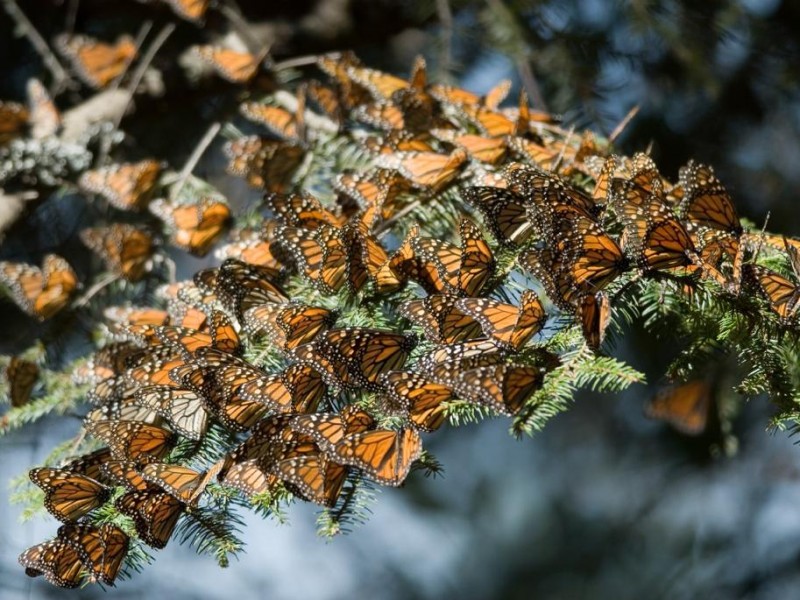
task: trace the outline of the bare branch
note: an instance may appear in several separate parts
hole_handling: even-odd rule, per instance
[[[175,201],[195,167],[208,147],[219,132],[222,126],[221,122],[214,122],[208,129],[186,162],[170,192],[170,199]]]
[[[54,78],[50,91],[53,95],[62,88],[63,84],[70,80],[70,76],[50,49],[48,45],[16,3],[15,0],[2,0],[4,9],[15,22],[23,35],[30,41],[34,48],[42,58],[44,63],[51,72]]]

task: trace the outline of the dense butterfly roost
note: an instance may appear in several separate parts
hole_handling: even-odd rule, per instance
[[[87,409],[82,433],[53,452],[47,466],[29,472],[36,489],[20,486],[19,498],[41,505],[63,523],[54,538],[25,551],[19,558],[27,573],[69,588],[88,580],[112,585],[118,574],[139,569],[147,560],[146,548],[163,548],[175,534],[225,563],[240,547],[237,512],[246,506],[277,518],[291,498],[319,504],[321,532],[331,536],[353,521],[374,485],[400,486],[414,469],[436,473],[440,465],[423,448],[422,434],[494,415],[510,416],[514,434],[531,433],[567,407],[578,388],[615,392],[644,379],[640,373],[610,355],[609,335],[637,322],[653,336],[667,336],[682,347],[666,375],[677,383],[654,398],[648,410],[687,432],[699,432],[719,404],[767,393],[781,410],[780,419],[797,418],[798,378],[797,316],[800,306],[798,242],[749,231],[711,167],[690,162],[673,182],[660,173],[648,155],[614,156],[608,143],[589,133],[577,136],[530,107],[523,93],[514,107],[501,107],[510,86],[503,82],[484,96],[427,81],[425,63],[418,59],[408,80],[370,69],[348,54],[321,56],[315,66],[328,77],[325,84],[312,79],[263,99],[254,90],[240,111],[255,132],[228,141],[229,171],[265,193],[262,203],[239,215],[195,180],[165,176],[157,159],[84,171],[78,185],[123,212],[148,207],[167,225],[169,243],[201,255],[209,251],[233,215],[238,225],[231,242],[215,250],[222,264],[161,288],[158,307],[108,306],[99,334],[104,344],[93,356],[67,368],[73,384],[27,357],[12,358],[7,371],[12,404],[5,425],[18,426],[50,411]],[[78,280],[63,259],[48,256],[42,268],[4,263],[2,276],[15,300],[30,314],[43,320],[68,307]],[[107,269],[130,280],[162,275],[149,258],[159,245],[139,227],[118,223],[83,232],[84,243],[105,257]],[[197,51],[228,80],[247,86],[263,69],[262,57],[204,46]],[[724,386],[704,375],[729,357],[740,357]],[[172,185],[193,201],[152,199]],[[102,86],[122,71],[82,76],[90,85]],[[65,44],[65,54],[80,57],[86,40]],[[121,64],[132,59],[128,39],[117,45]],[[40,398],[28,400],[42,378]]]

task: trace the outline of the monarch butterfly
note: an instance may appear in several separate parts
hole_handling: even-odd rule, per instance
[[[109,523],[104,524],[98,527],[88,523],[74,523],[61,526],[58,531],[58,539],[63,539],[77,554],[94,581],[99,580],[108,585],[113,585],[129,547],[129,537],[118,527]]]
[[[85,191],[99,194],[115,207],[121,210],[139,210],[147,203],[155,186],[161,170],[161,165],[153,160],[145,160],[137,163],[123,163],[84,172],[79,181],[79,186]]]
[[[347,278],[349,287],[354,293],[358,291],[369,281],[377,293],[386,293],[397,290],[403,282],[390,267],[388,254],[374,235],[369,232],[369,225],[359,220],[355,219],[343,229],[343,235],[348,248]]]
[[[147,262],[152,253],[152,239],[150,235],[132,225],[116,223],[106,227],[86,228],[80,232],[81,241],[91,250],[104,260],[108,269],[121,275],[129,281],[137,281],[143,276]]]
[[[515,193],[509,190],[495,187],[482,186],[462,189],[462,195],[469,203],[481,211],[485,218],[489,229],[495,239],[502,244],[509,246],[523,245],[536,231],[535,223],[529,218],[523,199]]]
[[[47,581],[61,588],[75,588],[80,585],[84,577],[84,568],[78,552],[65,540],[61,538],[55,538],[46,542],[30,547],[19,556],[18,561],[25,569],[26,575],[33,577],[43,575]]]
[[[302,273],[321,293],[328,295],[335,294],[345,283],[347,279],[349,249],[346,245],[340,230],[321,224],[317,229],[310,231],[300,228],[286,226],[279,228],[276,237],[276,248],[287,250]]]
[[[102,466],[102,468],[105,479],[119,487],[123,487],[128,491],[142,491],[157,492],[164,491],[160,486],[149,482],[145,479],[140,471],[142,467],[135,462],[130,461],[112,460]]]
[[[430,432],[439,429],[445,420],[445,408],[444,403],[454,399],[454,393],[450,388],[438,383],[419,373],[400,371],[392,371],[381,376],[380,381],[391,400],[404,408],[412,425],[422,431]]]
[[[416,364],[418,371],[439,384],[452,388],[457,384],[459,373],[466,370],[486,366],[495,365],[503,361],[506,353],[491,341],[487,340],[471,340],[440,347],[421,357]]]
[[[49,512],[58,519],[65,522],[74,521],[105,503],[110,495],[110,490],[102,484],[84,475],[67,471],[63,469],[43,468],[31,469],[29,473],[30,480],[45,492],[44,505]]]
[[[256,230],[239,230],[231,236],[235,241],[219,247],[215,252],[215,257],[220,260],[225,260],[229,258],[236,258],[248,264],[271,269],[277,278],[284,267],[272,253],[270,247],[270,242],[264,239]]]
[[[559,176],[536,167],[517,163],[511,163],[504,168],[504,178],[509,182],[508,189],[526,200],[538,228],[549,236],[547,241],[555,245],[558,241],[558,234],[563,220],[570,224],[577,216],[593,221],[600,212],[600,208],[592,198],[566,182]]]
[[[8,394],[12,407],[17,407],[24,406],[30,399],[32,391],[38,381],[39,373],[39,368],[36,363],[22,359],[16,356],[12,356],[5,370],[5,376],[9,386]]]
[[[511,88],[512,82],[509,80],[502,80],[483,97],[468,91],[456,87],[437,84],[430,86],[429,92],[434,98],[443,103],[456,107],[476,105],[481,105],[491,110],[495,110],[506,97]]]
[[[139,307],[127,305],[125,306],[112,306],[108,307],[103,310],[103,315],[107,320],[120,325],[149,325],[158,326],[167,324],[170,317],[168,311],[147,307]]]
[[[562,154],[560,150],[556,147],[543,145],[535,141],[517,136],[508,136],[505,138],[493,138],[496,139],[504,139],[508,149],[517,156],[530,161],[536,166],[545,169],[554,169]]]
[[[129,36],[122,36],[118,38],[115,44],[107,44],[90,37],[81,35],[77,36],[60,35],[55,38],[55,46],[70,62],[76,73],[85,83],[94,88],[103,88],[107,86],[123,74],[127,69],[129,64],[136,58],[137,49],[133,39]]]
[[[259,70],[264,55],[254,55],[247,52],[239,52],[234,50],[207,45],[193,47],[196,54],[212,66],[218,75],[233,83],[245,83],[251,80]]]
[[[491,138],[512,135],[517,132],[517,125],[514,121],[498,111],[481,106],[471,105],[466,105],[461,108],[463,116],[473,123],[481,133]]]
[[[314,369],[306,365],[295,364],[288,367],[283,371],[275,375],[261,375],[242,384],[238,391],[238,395],[245,400],[257,402],[265,405],[272,411],[276,413],[296,413],[300,414],[314,412],[325,393],[326,389],[321,375]]]
[[[177,15],[187,20],[197,23],[204,17],[211,0],[163,0],[168,4]]]
[[[471,134],[460,134],[448,129],[434,129],[431,133],[438,139],[442,140],[462,148],[468,153],[470,157],[485,163],[494,164],[501,160],[505,155],[507,151],[507,140],[503,138],[494,138]]]
[[[159,459],[164,457],[176,442],[176,438],[173,433],[159,427],[141,422],[122,420],[115,421],[102,420],[85,423],[85,428],[88,433],[106,443],[115,458],[134,460],[154,458]]]
[[[346,435],[336,446],[333,455],[334,460],[364,471],[367,475],[382,485],[397,486],[401,485],[407,476],[414,461],[418,459],[422,450],[421,440],[416,430],[410,428],[399,431],[381,429]]]
[[[301,146],[291,143],[265,139],[258,136],[247,136],[226,143],[223,150],[229,161],[227,172],[233,175],[245,178],[249,185],[258,188],[265,188],[274,192],[283,192],[288,188],[295,170],[302,162],[306,151]]]
[[[78,283],[76,274],[66,260],[54,254],[49,254],[44,257],[41,270],[33,265],[0,261],[0,282],[8,287],[13,301],[26,313],[42,321],[50,318],[66,307]]]
[[[691,162],[680,170],[679,175],[680,186],[684,189],[685,194],[680,207],[681,217],[693,225],[707,227],[724,232],[738,238],[744,232],[732,201],[727,191],[715,175],[712,167]]]
[[[405,152],[379,156],[376,161],[376,165],[383,168],[396,169],[416,187],[430,190],[435,193],[441,191],[456,178],[468,158],[467,152],[462,148],[458,148],[449,154],[441,154],[434,152]]]
[[[286,194],[270,193],[265,195],[264,202],[265,206],[285,225],[313,230],[323,226],[341,227],[346,222],[345,218],[324,207],[317,198],[306,192]]]
[[[689,234],[681,223],[677,219],[669,218],[652,223],[648,228],[643,236],[640,260],[641,267],[648,270],[665,270],[682,267],[688,267],[699,262],[696,248]]]
[[[592,291],[601,290],[623,273],[629,269],[629,262],[626,256],[616,241],[594,222],[579,216],[573,223],[573,229],[563,241],[569,252],[573,257],[568,264],[569,274],[575,285],[583,290]],[[645,252],[649,252],[655,240],[655,234],[646,237]]]
[[[202,397],[193,391],[175,388],[170,386],[146,386],[135,391],[136,402],[142,406],[150,409],[168,421],[171,427],[179,434],[189,439],[198,440],[202,439],[208,428],[208,411],[204,405]]]
[[[800,307],[800,285],[767,268],[758,265],[748,264],[743,266],[745,279],[763,296],[767,299],[772,310],[783,320],[789,320],[796,316]]]
[[[87,399],[100,406],[88,412],[84,418],[84,424],[108,421],[117,421],[122,420],[132,422],[138,422],[159,427],[163,420],[153,411],[146,407],[139,406],[134,397],[135,388],[125,383],[114,387],[111,395],[95,390],[87,395]],[[99,388],[105,388],[109,383],[105,382]]]
[[[338,91],[315,80],[311,80],[307,86],[307,91],[308,95],[312,100],[337,126],[341,126],[344,119],[344,108]]]
[[[426,338],[433,343],[451,343],[473,338],[481,335],[481,327],[472,317],[461,309],[457,302],[459,296],[440,294],[428,296],[422,299],[406,301],[400,306],[399,313],[406,318],[422,328]]]
[[[473,318],[480,326],[484,334],[506,349],[517,350],[524,346],[531,336],[539,332],[545,323],[546,317],[543,307],[535,292],[527,290],[521,295],[519,307],[485,298],[462,298],[455,303],[459,310]]]
[[[246,397],[242,395],[242,385],[264,375],[262,371],[241,360],[212,348],[204,348],[197,352],[197,364],[203,368],[208,378],[204,381],[203,394],[209,407],[222,425],[231,430],[242,431],[249,429],[271,408],[262,398]]]
[[[254,426],[249,437],[226,456],[218,474],[219,481],[225,485],[235,488],[248,497],[270,491],[279,483],[279,478],[271,473],[271,465],[284,443],[300,442],[288,428],[288,424],[293,417],[289,415],[276,415],[263,420]]]
[[[271,341],[274,345],[284,350],[290,350],[299,345],[310,341],[323,329],[331,326],[335,321],[337,315],[330,310],[295,302],[287,304],[265,304],[248,309],[244,315],[245,327],[249,335],[254,336],[261,334],[268,333]]]
[[[206,347],[213,347],[232,354],[238,354],[240,350],[240,341],[237,333],[232,323],[224,313],[214,310],[211,315],[211,324],[208,332],[204,332],[176,326],[162,326],[158,327],[144,326],[144,332],[150,332],[154,335],[156,344],[160,343],[171,346],[182,354],[188,361],[198,349]],[[132,326],[128,331],[137,331]]]
[[[26,107],[17,103],[4,101],[0,101],[0,144],[4,144],[22,135],[27,126],[30,114]]]
[[[27,84],[27,92],[29,111],[29,122],[32,138],[39,139],[54,135],[61,129],[61,116],[53,101],[42,83],[38,79],[30,78]],[[3,136],[0,132],[0,141]],[[0,108],[0,114],[2,114],[2,108]],[[2,125],[0,125],[0,131],[2,131]]]
[[[282,456],[270,464],[269,469],[273,475],[284,482],[293,492],[302,497],[323,506],[333,506],[340,495],[349,470],[346,466],[338,464],[315,449],[308,452],[299,452],[294,448],[284,452]]]
[[[175,246],[184,249],[197,256],[205,256],[213,245],[223,234],[231,218],[231,212],[226,203],[210,198],[203,198],[195,204],[176,205],[170,204],[162,199],[155,200],[150,206],[151,212],[173,229],[171,240]]]
[[[597,350],[604,340],[606,330],[610,322],[611,312],[611,306],[607,295],[603,292],[599,292],[595,294],[588,294],[582,297],[578,306],[578,311],[584,337],[590,349]]]
[[[708,382],[701,380],[694,380],[681,384],[665,388],[658,392],[645,407],[645,413],[648,417],[665,421],[682,433],[689,435],[700,435],[706,428],[712,403],[712,389]]]
[[[159,487],[187,505],[194,505],[204,491],[211,479],[216,475],[217,469],[213,468],[208,471],[201,473],[183,466],[155,462],[145,465],[141,471],[143,479]]]
[[[375,421],[368,413],[354,405],[347,405],[338,413],[322,413],[297,416],[291,419],[288,425],[291,430],[309,437],[324,451],[330,453],[335,452],[338,445],[344,440],[346,436],[367,431],[374,428]]]
[[[405,130],[407,126],[405,116],[402,110],[393,103],[380,101],[356,107],[349,115],[357,121],[385,131],[393,132],[397,132]]]
[[[520,257],[520,262],[541,284],[550,300],[562,310],[566,312],[572,313],[581,295],[581,290],[575,283],[571,276],[569,265],[556,258],[556,254],[549,248],[529,248]],[[563,257],[565,253],[560,253],[558,257]]]
[[[152,548],[161,549],[166,546],[170,538],[180,516],[186,508],[185,504],[168,493],[161,491],[129,491],[115,501],[116,508],[123,514],[132,518],[139,538]]]
[[[116,342],[108,344],[103,348],[97,351],[83,364],[75,368],[72,375],[72,381],[77,385],[90,383],[95,385],[107,379],[115,377],[129,367],[128,360],[140,355],[142,350],[129,342]]]
[[[294,114],[282,108],[253,102],[246,102],[240,106],[240,111],[247,119],[265,126],[269,131],[283,140],[301,143],[305,141],[305,93],[302,87],[298,90],[298,102]]]
[[[185,363],[185,359],[170,346],[161,346],[152,349],[148,352],[142,354],[141,358],[128,368],[123,375],[124,379],[135,385],[159,385],[172,383],[169,377],[170,370]]]
[[[333,183],[333,187],[341,194],[356,201],[361,208],[368,209],[373,208],[378,210],[382,219],[388,219],[392,217],[401,205],[401,196],[408,193],[410,189],[409,182],[395,171],[384,169],[375,169],[365,173],[345,172],[337,176]]]
[[[367,89],[353,81],[348,73],[348,67],[359,66],[360,62],[353,52],[344,52],[342,53],[332,53],[320,56],[316,65],[324,72],[335,79],[342,104],[348,110],[369,101],[371,97],[370,93]]]
[[[414,236],[409,239],[413,258],[417,265],[410,274],[430,293],[446,292],[450,294],[472,296],[479,292],[494,271],[495,263],[491,250],[475,224],[465,218],[460,222],[461,245],[460,249],[452,244],[438,240]],[[398,266],[396,257],[389,263]]]
[[[345,69],[347,74],[354,82],[368,90],[376,100],[391,100],[395,92],[407,88],[409,85],[408,81],[381,71],[376,70],[357,65],[348,65]]]
[[[226,259],[219,268],[215,292],[228,310],[241,319],[244,313],[250,308],[267,303],[282,303],[289,300],[284,291],[270,280],[274,272],[269,268],[251,265],[235,259]]]
[[[291,354],[299,363],[308,364],[318,370],[333,388],[343,385],[349,388],[363,388],[369,390],[378,390],[377,380],[382,373],[402,367],[416,343],[415,339],[399,334],[377,330],[353,327],[355,328],[335,329],[320,333],[312,342],[296,347]]]
[[[105,447],[92,452],[78,457],[64,464],[61,468],[63,471],[80,474],[97,481],[105,481],[106,479],[102,469],[103,465],[111,460],[110,448]]]
[[[370,136],[363,141],[366,148],[375,154],[392,154],[398,152],[435,152],[434,148],[430,143],[430,138],[425,134],[421,135],[398,129],[395,129],[380,137],[374,136]]]
[[[525,403],[542,384],[543,376],[539,369],[529,366],[509,364],[498,364],[466,370],[459,373],[456,382],[455,393],[464,400],[487,405],[498,413],[511,416],[519,413]]]

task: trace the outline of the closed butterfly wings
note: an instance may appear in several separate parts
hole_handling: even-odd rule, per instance
[[[149,200],[161,171],[161,165],[153,160],[145,160],[135,163],[123,163],[84,172],[79,181],[79,185],[83,190],[101,195],[116,208],[123,210],[139,210],[145,206]]]
[[[107,44],[86,36],[75,36],[71,37],[64,35],[56,37],[55,44],[56,48],[69,60],[76,73],[85,83],[94,88],[103,88],[107,86],[123,74],[137,54],[136,46],[132,38],[125,36],[120,37],[115,44]]]
[[[37,266],[22,263],[0,262],[0,282],[7,286],[15,303],[28,314],[42,320],[50,318],[67,306],[78,283],[76,275],[66,260],[54,254],[45,255],[41,271]]]
[[[110,496],[110,490],[100,483],[84,475],[64,469],[38,468],[30,471],[30,479],[45,492],[45,506],[50,513],[61,521],[75,521],[86,514],[102,505]]]
[[[122,224],[113,224],[107,227],[88,228],[81,231],[80,236],[84,244],[105,261],[108,268],[130,281],[139,280],[144,274],[147,263],[152,253],[153,247],[153,241],[150,235],[144,231],[132,225]]]
[[[225,231],[231,219],[231,211],[225,202],[211,198],[201,198],[197,203],[176,205],[167,202],[161,199],[154,201],[150,206],[150,210],[172,229],[172,243],[178,247],[185,249],[197,256],[204,256]]]
[[[699,435],[706,429],[712,402],[712,386],[704,380],[693,380],[688,382],[668,387],[661,390],[652,398],[645,408],[646,415],[652,418],[665,421],[681,432],[687,435]]]
[[[535,334],[541,330],[546,319],[546,315],[540,301],[534,292],[526,291],[520,296],[520,307],[483,298],[464,298],[457,301],[458,308],[476,320],[480,325],[484,333],[507,349],[518,350]]]
[[[233,83],[245,83],[251,80],[259,70],[263,57],[244,52],[207,45],[194,47],[195,52],[205,61],[212,66],[221,77]]]

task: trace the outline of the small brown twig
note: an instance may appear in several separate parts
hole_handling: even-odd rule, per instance
[[[628,125],[635,117],[638,113],[640,109],[640,105],[635,105],[625,116],[618,124],[611,133],[608,137],[609,143],[613,143],[625,129]]]
[[[441,49],[440,58],[440,62],[438,70],[440,74],[449,75],[452,65],[452,50],[453,28],[453,14],[448,0],[436,0],[437,13],[441,28],[440,37]]]
[[[138,50],[142,47],[147,36],[151,30],[153,25],[153,21],[146,21],[139,30],[134,41],[134,45],[137,51],[130,56],[124,66],[123,72],[118,76],[110,87],[110,89],[119,89],[122,81],[130,66],[133,62],[138,54]]]
[[[109,273],[92,285],[81,297],[77,299],[73,305],[74,308],[79,308],[88,304],[90,300],[102,290],[120,278],[119,274],[113,273]]]
[[[153,41],[132,75],[131,82],[128,88],[128,106],[132,100],[136,91],[152,61],[159,50],[176,28],[175,23],[169,23],[163,27]],[[115,124],[118,127],[127,109],[126,105],[126,110],[122,112]]]
[[[208,129],[187,160],[170,192],[170,199],[175,201],[195,167],[208,147],[219,132],[222,126],[221,122],[214,122]]]
[[[272,71],[279,71],[302,66],[307,66],[316,64],[319,59],[319,55],[307,55],[285,60],[272,65]]]
[[[77,16],[77,13],[80,0],[69,0],[67,15],[65,22],[65,32],[70,36],[74,33]]]
[[[518,71],[524,87],[534,106],[539,110],[545,112],[549,112],[539,86],[532,69],[528,58],[524,57],[520,57],[516,62]]]
[[[14,0],[2,0],[4,9],[17,24],[22,34],[30,41],[34,48],[42,58],[43,62],[52,73],[54,80],[51,86],[50,93],[55,95],[70,78],[69,74],[60,63],[54,54],[50,49],[47,43],[38,32],[30,21]]]
[[[132,101],[136,91],[143,78],[145,73],[158,51],[175,29],[176,27],[174,23],[169,23],[161,29],[138,65],[131,78],[131,82],[126,91],[126,98],[123,108],[117,114],[113,122],[114,129],[118,129]],[[103,164],[110,151],[111,140],[111,136],[105,136],[100,147],[95,163],[98,167]],[[138,37],[141,41],[137,39],[137,43],[143,43],[144,36],[146,36],[153,23],[147,22],[140,30]]]

